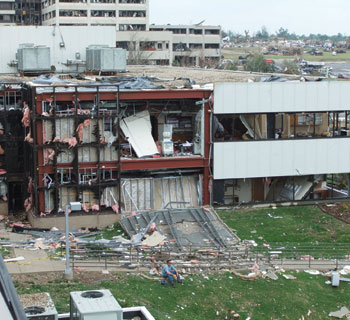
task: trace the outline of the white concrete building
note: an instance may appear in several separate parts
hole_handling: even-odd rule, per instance
[[[0,24],[11,25],[15,25],[15,0],[8,0],[4,1],[0,1]]]
[[[346,198],[350,198],[350,152],[350,83],[338,81],[326,82],[216,83],[214,91],[214,113],[218,123],[214,121],[214,159],[215,199],[218,203],[265,202],[281,202]]]
[[[128,64],[142,64],[165,65],[171,65],[173,60],[172,48],[173,44],[173,34],[169,31],[160,32],[142,31],[137,32],[129,31],[124,32],[117,32],[116,38],[117,38],[116,46],[128,50]]]
[[[173,45],[172,49],[173,53],[173,60],[179,64],[188,65],[198,65],[219,62],[221,55],[221,26],[187,25],[150,25],[150,31],[170,31],[174,34],[172,39]]]
[[[148,30],[149,22],[149,0],[42,0],[42,25],[81,26],[94,26],[101,25],[115,26],[118,31],[143,31]]]

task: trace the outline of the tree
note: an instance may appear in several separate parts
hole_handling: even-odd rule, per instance
[[[266,27],[264,26],[262,26],[261,30],[260,30],[256,33],[256,37],[259,39],[267,40],[269,38],[269,34]]]
[[[288,29],[284,29],[283,27],[280,27],[278,31],[276,31],[277,38],[278,37],[288,39],[289,34]]]
[[[288,60],[284,60],[282,64],[283,72],[286,74],[297,74],[299,75],[300,73],[298,65],[293,61]]]
[[[131,65],[142,65],[149,64],[149,60],[153,54],[153,52],[148,50],[147,43],[151,43],[146,40],[142,39],[138,39],[137,34],[137,32],[134,32],[131,37],[127,47],[128,55],[128,64]]]
[[[270,64],[266,63],[264,56],[260,54],[256,54],[247,59],[247,64],[246,62],[245,68],[247,71],[258,72],[262,72],[266,73],[273,72],[273,68]]]

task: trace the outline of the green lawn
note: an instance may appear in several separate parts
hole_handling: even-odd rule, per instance
[[[230,228],[237,230],[237,234],[240,239],[254,240],[258,243],[280,242],[307,243],[312,242],[335,243],[350,243],[350,225],[346,224],[323,212],[317,206],[296,206],[294,207],[279,207],[274,210],[270,208],[268,209],[253,209],[228,211],[222,210],[217,211],[219,215]],[[274,217],[283,217],[281,218],[270,218],[269,214]]]
[[[169,319],[188,320],[210,319],[223,320],[233,310],[240,314],[242,320],[251,316],[252,320],[281,319],[299,319],[303,316],[308,319],[327,319],[329,312],[338,310],[343,306],[350,308],[350,283],[341,283],[337,289],[325,284],[326,278],[322,276],[312,276],[303,272],[288,272],[296,276],[297,280],[286,280],[281,275],[277,281],[262,279],[251,282],[242,281],[231,274],[209,274],[209,280],[200,275],[189,275],[185,277],[184,284],[173,289],[169,285],[161,286],[159,282],[144,279],[135,274],[122,273],[103,275],[99,273],[90,273],[80,271],[75,273],[75,280],[69,283],[62,279],[62,274],[13,275],[14,282],[19,294],[27,293],[46,292],[50,293],[60,313],[69,311],[69,292],[96,289],[110,289],[119,302],[124,307],[145,305],[157,320]],[[236,230],[240,239],[252,239],[258,243],[287,242],[300,243],[320,242],[333,244],[338,243],[350,243],[350,226],[324,213],[317,206],[306,206],[304,207],[280,207],[276,209],[243,209],[227,211],[219,210],[218,213],[228,226]],[[105,230],[105,236],[109,238],[123,233],[117,225],[114,229]],[[313,313],[310,317],[306,316],[309,310]]]
[[[93,284],[82,284],[79,279],[70,284],[59,278],[38,284],[33,281],[15,282],[19,294],[37,292],[50,292],[59,312],[68,312],[69,298],[69,291],[96,289],[110,289],[123,307],[145,305],[157,320],[167,319],[192,320],[225,319],[232,309],[241,315],[241,319],[246,319],[249,315],[253,320],[262,319],[299,319],[307,314],[308,310],[312,310],[312,315],[307,319],[326,319],[329,312],[337,310],[343,306],[350,307],[350,288],[349,284],[342,283],[338,289],[325,284],[326,279],[322,276],[312,276],[303,272],[294,273],[298,280],[287,280],[281,277],[276,281],[262,279],[252,282],[243,281],[228,273],[220,275],[210,275],[208,281],[201,276],[189,276],[185,278],[184,285],[179,285],[174,289],[167,285],[162,287],[158,282],[142,279],[135,275],[118,274],[111,279]],[[113,275],[107,275],[110,279]]]

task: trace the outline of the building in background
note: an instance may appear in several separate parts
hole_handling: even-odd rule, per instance
[[[128,64],[133,65],[149,64],[154,65],[171,65],[173,61],[173,54],[172,50],[173,42],[173,34],[168,31],[161,32],[143,31],[126,31],[124,32],[117,32],[116,36],[117,40],[116,45],[118,48],[122,48],[128,50]]]
[[[27,1],[29,0],[7,0],[0,2],[0,25],[36,25],[36,26],[41,24],[41,1],[39,0]]]
[[[2,24],[11,25],[15,25],[16,17],[15,4],[15,0],[10,0],[6,1],[1,1],[0,4],[0,23]]]
[[[34,25],[36,26],[41,25],[41,0],[16,0],[16,4],[15,6],[16,12],[15,23],[18,25]]]
[[[221,26],[187,25],[151,25],[150,27],[150,31],[169,31],[173,33],[172,46],[171,48],[174,62],[179,65],[201,65],[216,64],[220,61],[221,55]]]
[[[75,1],[67,0],[62,0],[58,1],[52,0],[42,0],[42,25],[49,25],[72,26],[100,26],[102,25],[115,26],[118,31],[143,31],[148,30],[149,24],[149,0],[79,0]]]

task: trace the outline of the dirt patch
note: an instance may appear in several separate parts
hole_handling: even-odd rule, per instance
[[[348,224],[350,224],[350,203],[337,203],[333,204],[325,204],[319,205],[319,208],[324,212]]]
[[[41,284],[41,285],[45,284],[56,283],[61,281],[65,281],[62,272],[49,272],[45,273],[20,274],[12,274],[11,276],[13,280],[21,284],[24,284],[30,282],[34,284]],[[88,285],[92,285],[104,281],[112,281],[110,280],[117,281],[120,275],[117,277],[114,273],[106,274],[101,273],[103,272],[86,272],[74,271],[74,279],[80,282]]]

